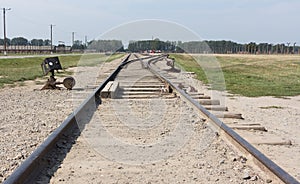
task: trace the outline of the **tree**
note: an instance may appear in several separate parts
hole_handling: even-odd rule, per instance
[[[88,49],[97,50],[95,51],[102,52],[115,52],[120,50],[124,50],[124,48],[122,42],[123,41],[117,40],[94,40],[88,43]]]
[[[176,46],[176,42],[172,42],[168,41],[164,42],[165,41],[161,41],[158,39],[154,39],[156,40],[152,40],[134,41],[130,41],[128,46],[128,50],[132,52],[142,52],[152,50],[157,50],[169,52],[175,52]]]
[[[44,44],[44,43],[43,39],[32,39],[30,42],[31,45],[38,46],[43,46]]]
[[[44,41],[44,46],[50,46],[51,44],[51,40],[47,39],[45,40]]]
[[[20,37],[15,37],[17,38],[13,38],[11,41],[11,45],[28,45],[28,40],[26,38]]]
[[[7,46],[10,45],[11,41],[9,38],[6,38],[6,44]],[[4,39],[0,39],[0,45],[4,45]]]
[[[73,46],[72,44],[72,49],[80,50],[84,50],[85,49],[85,45],[82,44],[82,41],[78,40],[75,40]]]

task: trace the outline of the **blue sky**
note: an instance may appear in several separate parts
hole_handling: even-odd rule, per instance
[[[72,32],[75,32],[75,39],[84,40],[85,35],[90,39],[96,38],[112,29],[130,22],[152,19],[172,22],[178,26],[182,25],[196,34],[202,39],[215,40],[231,40],[242,43],[251,41],[276,43],[297,42],[300,46],[300,26],[299,22],[300,18],[300,0],[294,0],[196,0],[119,0],[30,0],[26,1],[16,0],[0,0],[0,8],[7,7],[13,9],[7,12],[7,37],[23,36],[29,39],[36,38],[46,39],[50,37],[50,24],[54,24],[54,42],[63,41],[68,44],[71,42],[71,38]],[[180,36],[176,38],[176,31],[162,29],[161,25],[155,25],[139,30],[133,29],[126,32],[127,40],[144,39],[151,39],[152,37],[165,37],[158,32],[170,33],[174,35],[169,39],[179,40]],[[3,38],[3,31],[2,12],[1,10],[0,29],[0,38]],[[153,29],[152,33],[145,34],[150,27]],[[145,23],[139,26],[147,27]],[[131,23],[126,25],[131,27]]]

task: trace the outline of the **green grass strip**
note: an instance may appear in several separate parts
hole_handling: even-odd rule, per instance
[[[281,97],[282,96],[293,96],[300,95],[300,55],[252,55],[217,55],[216,58],[219,62],[225,79],[226,90],[232,93],[250,97],[269,96]],[[186,71],[195,72],[197,78],[207,84],[211,84],[212,81],[207,80],[205,69],[199,65],[195,58],[199,56],[193,56],[178,54],[171,54],[170,56],[174,58],[178,66],[183,67]],[[212,85],[213,90],[218,88]],[[201,64],[201,57],[200,62]]]
[[[4,87],[5,84],[13,84],[17,82],[22,82],[28,80],[33,80],[40,77],[43,77],[43,73],[41,68],[41,64],[44,59],[49,56],[38,56],[36,57],[12,58],[6,58],[0,59],[0,88]],[[114,54],[110,56],[103,54],[98,54],[76,55],[71,54],[69,55],[64,55],[59,57],[60,62],[64,70],[70,67],[81,66],[94,66],[103,62],[109,62],[122,57],[126,54]]]

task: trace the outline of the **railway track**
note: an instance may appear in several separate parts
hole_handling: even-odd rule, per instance
[[[270,177],[275,181],[287,183],[300,183],[274,163],[222,122],[211,112],[222,111],[221,117],[242,118],[240,114],[228,113],[226,107],[220,106],[218,101],[198,92],[187,92],[184,85],[157,67],[153,63],[163,60],[167,56],[148,56],[128,55],[110,76],[88,96],[74,112],[45,141],[27,160],[3,183],[55,183],[60,181],[68,183],[91,181],[92,178],[108,183],[113,182],[135,181],[164,182],[172,183],[177,181],[189,183],[226,181],[237,182],[250,180],[261,182],[266,182],[266,177]],[[228,140],[245,153],[247,157],[268,174],[264,176],[256,173],[249,165],[245,165],[246,159],[229,146],[223,139]],[[73,160],[80,162],[86,157],[90,157],[89,166],[72,164]],[[75,177],[80,173],[84,173],[87,178]],[[64,169],[70,170],[69,176],[65,175]],[[157,175],[164,175],[166,180],[161,180]],[[230,161],[231,157],[241,162]],[[215,161],[206,161],[209,157]],[[199,140],[203,141],[199,147]],[[64,166],[65,162],[69,163]]]

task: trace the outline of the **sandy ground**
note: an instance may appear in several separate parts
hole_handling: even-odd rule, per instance
[[[139,117],[141,110],[141,103],[134,100],[129,100],[129,106],[124,104],[123,100],[109,100],[104,102],[98,110],[99,119],[91,122],[84,131],[82,136],[78,138],[77,143],[71,150],[50,182],[53,183],[262,183],[266,180],[266,176],[251,167],[244,157],[234,150],[220,138],[216,137],[214,133],[191,108],[178,99],[164,101],[168,109],[184,111],[175,115],[170,111],[161,122],[151,122],[159,125],[153,128],[137,127],[132,124],[129,129],[124,123],[130,124],[132,116],[127,115],[125,110],[120,121],[115,114],[109,111],[114,105],[123,106],[131,109],[136,112],[135,115]],[[148,122],[137,121],[135,125],[136,126],[146,125]],[[244,176],[249,176],[250,180],[243,180]],[[177,127],[179,132],[174,131]],[[160,98],[160,102],[165,100]]]
[[[299,132],[300,124],[300,96],[279,98],[273,97],[259,97],[255,98],[243,97],[244,96],[230,94],[226,92],[213,91],[209,90],[199,81],[193,79],[189,79],[193,85],[197,87],[200,91],[212,96],[216,99],[220,99],[222,105],[227,106],[230,112],[241,113],[244,119],[245,120],[235,119],[223,119],[221,120],[230,126],[237,126],[243,124],[259,124],[267,129],[267,132],[250,130],[235,130],[244,138],[272,160],[298,180],[300,181],[300,136]],[[293,145],[284,144],[289,142]],[[276,144],[278,145],[271,145]]]
[[[101,104],[89,123],[82,132],[76,143],[72,148],[57,171],[51,179],[49,183],[171,183],[263,183],[270,179],[253,165],[246,157],[226,143],[219,137],[215,134],[215,130],[206,124],[204,119],[190,106],[179,98],[166,99],[162,97],[151,99],[107,99]],[[131,65],[142,66],[137,62],[127,66],[125,70],[130,70]]]
[[[6,87],[0,90],[0,113],[1,111],[0,120],[0,182],[3,181],[45,140],[63,121],[80,104],[93,89],[88,85],[99,85],[121,61],[121,58],[110,63],[102,63],[98,68],[92,67],[80,67],[67,69],[76,73],[72,76],[76,79],[76,84],[73,91],[69,91],[65,89],[59,90],[45,90],[41,91],[42,85],[44,79],[39,79],[36,81],[26,81],[21,87],[17,85],[17,87]],[[89,71],[90,76],[93,72],[97,74],[98,78],[93,78],[96,80],[88,80],[89,75],[82,76],[82,70]],[[62,77],[56,77],[58,81],[63,81]],[[99,74],[99,67],[102,73]]]
[[[270,97],[249,98],[238,96],[234,96],[226,100],[227,106],[237,112],[242,113],[245,120],[241,121],[234,121],[240,123],[258,123],[265,127],[269,132],[253,131],[236,131],[241,135],[246,138],[249,142],[254,144],[257,148],[298,180],[300,181],[300,140],[299,127],[300,129],[300,96],[293,97],[289,97],[289,99],[282,99]],[[292,145],[268,145],[268,143],[282,143],[291,141]],[[260,143],[267,143],[265,144],[258,144]]]
[[[46,91],[34,90],[35,88],[40,89],[35,86],[26,86],[22,87],[6,88],[0,90],[0,98],[1,104],[0,109],[1,113],[0,120],[0,181],[2,181],[31,154],[33,150],[39,146],[44,140],[72,111],[72,104],[66,100],[71,97],[71,92],[66,90],[60,90]]]
[[[66,170],[65,172],[57,171],[56,177],[51,180],[52,183],[124,183],[134,181],[153,183],[237,183],[259,183],[269,178],[249,166],[240,153],[235,151],[218,138],[209,139],[209,145],[204,147],[199,146],[199,139],[205,140],[198,132],[205,132],[209,134],[209,129],[201,122],[202,117],[194,116],[194,122],[190,128],[194,132],[187,143],[180,147],[180,151],[167,158],[141,165],[118,162],[101,154],[91,146],[91,142],[83,138],[79,138],[72,149],[74,152],[68,156],[61,167]],[[34,91],[40,88],[33,83],[26,83],[27,86],[1,89],[0,94],[1,103],[0,130],[1,135],[0,144],[0,181],[7,177],[69,114],[73,110],[74,104],[80,104],[72,100],[77,94],[82,95],[79,90],[71,93],[67,90],[57,91]],[[269,132],[251,131],[237,131],[251,143],[274,142],[291,140],[292,145],[259,145],[255,146],[300,181],[300,164],[300,136],[299,131],[300,97],[291,97],[284,99],[268,97],[250,98],[225,93],[213,92],[214,98],[219,98],[224,105],[228,106],[230,112],[242,113],[245,120],[224,120],[227,124],[253,123],[259,123],[267,128]],[[134,143],[147,144],[156,140],[150,135],[144,139],[141,135],[134,140],[125,134],[119,134],[121,138]],[[192,84],[199,90],[209,95],[213,93],[206,88],[202,86],[201,82],[195,80],[188,76],[187,82]],[[102,68],[103,73],[96,83],[103,80],[119,61]],[[160,129],[155,133],[160,131],[159,138],[170,134],[170,130]],[[257,181],[243,180],[244,174],[252,177],[259,176]],[[117,126],[111,126],[111,131],[117,133],[124,132]],[[140,105],[132,102],[131,106],[137,111],[141,110]],[[97,125],[91,124],[86,131],[95,129]],[[191,113],[183,113],[183,118],[190,118]],[[106,101],[104,105],[111,106],[114,101]],[[216,159],[206,160],[210,155]],[[79,88],[88,86],[83,83]],[[87,175],[90,180],[85,180]],[[181,105],[177,102],[177,108]],[[187,112],[192,109],[186,108]],[[99,111],[104,110],[99,107]],[[76,160],[78,164],[72,162]],[[96,82],[91,80],[92,84]]]
[[[237,113],[241,113],[245,120],[235,119],[220,119],[230,126],[237,126],[243,124],[259,124],[267,129],[267,132],[250,130],[235,130],[244,138],[272,160],[298,180],[300,181],[300,136],[299,132],[300,124],[300,96],[276,98],[274,97],[264,97],[252,98],[235,95],[229,93],[211,90],[200,81],[194,79],[192,75],[183,72],[179,73],[171,73],[171,75],[175,76],[190,85],[196,88],[200,92],[212,97],[212,99],[216,99],[220,100],[222,106],[227,106],[230,112]],[[156,67],[164,68],[164,62],[160,63],[158,62]],[[292,145],[284,144],[291,141]],[[246,57],[254,57],[252,56],[243,56]],[[275,143],[276,145],[271,145]]]

